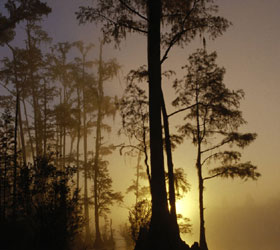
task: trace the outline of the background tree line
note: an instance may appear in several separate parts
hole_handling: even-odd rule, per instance
[[[112,147],[103,142],[105,134],[111,131],[108,118],[116,115],[115,98],[104,94],[103,83],[115,77],[120,67],[114,58],[105,62],[102,58],[102,40],[98,49],[99,56],[92,57],[93,44],[85,44],[81,41],[73,42],[64,42],[53,44],[51,39],[41,26],[43,19],[51,10],[46,4],[39,1],[7,1],[5,12],[1,13],[1,44],[9,51],[11,56],[2,58],[0,75],[1,87],[5,93],[1,98],[1,131],[0,193],[1,231],[5,237],[4,246],[10,249],[16,249],[20,246],[29,249],[77,249],[83,245],[107,243],[113,245],[113,232],[109,230],[101,238],[99,218],[104,217],[108,226],[111,222],[107,219],[110,212],[110,206],[115,202],[121,202],[123,198],[120,192],[115,192],[112,188],[112,181],[105,156],[112,153]],[[21,48],[13,45],[13,39],[16,35],[15,28],[20,21],[25,33]],[[91,217],[95,218],[94,234],[90,227],[90,206],[94,212]],[[26,235],[19,236],[27,226]],[[13,241],[20,236],[23,241]],[[96,142],[89,145],[89,139]],[[13,233],[13,227],[20,229]],[[80,242],[72,243],[80,238]]]

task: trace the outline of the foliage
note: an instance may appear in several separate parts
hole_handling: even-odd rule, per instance
[[[51,12],[51,8],[44,2],[40,0],[9,0],[5,2],[5,12],[1,13],[0,11],[0,45],[4,44],[12,40],[15,34],[14,29],[16,24],[24,20],[36,20],[40,19],[43,15],[47,15]],[[7,11],[7,15],[3,14]]]
[[[227,88],[223,82],[224,79],[225,69],[217,66],[216,62],[217,54],[214,52],[209,54],[203,49],[199,49],[189,57],[189,64],[183,67],[187,72],[183,80],[176,80],[173,85],[176,91],[177,96],[173,103],[175,107],[181,108],[180,111],[188,111],[184,118],[186,124],[178,126],[178,130],[182,136],[186,136],[192,138],[193,144],[200,147],[199,155],[204,156],[201,163],[201,166],[211,162],[211,160],[219,161],[221,166],[210,171],[211,177],[205,177],[205,179],[209,179],[215,176],[230,177],[240,177],[243,179],[250,178],[255,179],[260,176],[255,167],[249,163],[239,163],[242,154],[237,151],[221,150],[226,146],[244,148],[257,138],[255,133],[239,133],[238,128],[247,122],[242,118],[242,113],[239,109],[240,105],[240,101],[244,96],[243,90],[232,91]]]
[[[215,16],[218,10],[218,6],[214,4],[214,0],[209,0],[203,1],[197,0],[185,2],[186,1],[172,1],[164,0],[162,3],[162,10],[161,21],[165,28],[165,32],[162,33],[162,46],[165,47],[164,60],[167,58],[167,55],[171,47],[175,45],[181,45],[189,43],[196,35],[202,32],[207,32],[212,39],[220,35],[227,29],[230,24],[231,23],[221,16]],[[92,22],[98,22],[103,24],[102,29],[105,39],[109,42],[113,39],[118,45],[122,39],[126,38],[127,34],[133,32],[147,35],[148,31],[147,5],[146,1],[142,0],[138,1],[98,1],[94,7],[88,6],[81,6],[77,13],[77,18],[81,23]]]
[[[144,90],[138,86],[133,82],[129,82],[125,90],[123,97],[119,100],[118,105],[122,119],[122,128],[120,132],[124,134],[131,140],[136,140],[136,142],[140,142],[139,148],[143,153],[144,149],[144,142],[147,141],[148,131],[148,98]]]
[[[185,174],[183,169],[181,168],[175,168],[174,173],[174,183],[176,195],[176,199],[181,199],[184,195],[186,193],[189,191],[190,191],[190,185],[187,180],[186,178],[186,174]]]
[[[190,223],[190,219],[186,217],[185,217],[181,214],[177,214],[178,222],[181,235],[182,234],[188,234],[192,232],[192,225]]]
[[[113,181],[109,174],[108,167],[108,162],[103,160],[99,160],[98,167],[97,188],[98,186],[97,197],[97,204],[92,203],[97,208],[99,216],[106,216],[109,212],[110,214],[110,208],[115,202],[117,203],[121,203],[123,199],[122,193],[118,192],[114,192],[112,186]],[[94,172],[93,170],[92,175],[93,180],[94,178],[95,170]],[[91,165],[92,169],[94,170],[95,166]],[[89,162],[90,165],[93,162]]]
[[[77,235],[81,233],[81,228],[83,224],[83,219],[81,215],[81,208],[79,202],[79,194],[77,190],[73,189],[73,184],[71,184],[71,179],[74,173],[74,169],[69,167],[63,171],[57,170],[50,162],[48,158],[37,158],[35,165],[21,166],[17,179],[17,188],[18,192],[17,197],[17,218],[13,217],[11,208],[9,205],[7,215],[4,219],[4,224],[10,229],[5,232],[6,239],[3,243],[3,247],[7,244],[14,249],[18,247],[22,249],[50,249],[70,249],[71,243]],[[24,245],[19,246],[20,242],[8,242],[12,238],[20,236],[16,234],[21,232],[10,230],[11,224],[17,227],[21,227],[25,230],[24,234],[27,239]],[[10,203],[6,201],[8,206]],[[6,198],[11,200],[11,197]]]
[[[148,230],[151,218],[151,202],[148,200],[142,200],[135,204],[135,205],[129,212],[129,220],[131,233],[131,237],[135,243],[137,241],[140,230]]]
[[[239,109],[240,105],[240,101],[244,96],[243,90],[232,91],[227,88],[223,81],[224,79],[225,69],[217,66],[216,61],[217,55],[215,52],[208,54],[205,48],[197,51],[189,56],[189,63],[183,67],[187,72],[183,80],[175,81],[173,87],[175,88],[177,96],[172,105],[181,108],[174,113],[188,111],[184,118],[185,124],[177,127],[182,136],[191,138],[193,143],[197,149],[197,156],[196,165],[198,177],[199,189],[200,230],[200,247],[204,250],[208,250],[205,233],[204,208],[203,191],[204,193],[204,181],[215,177],[232,178],[238,177],[245,180],[250,178],[256,180],[260,175],[255,167],[250,162],[240,163],[241,153],[237,151],[221,150],[226,146],[230,147],[235,146],[242,148],[249,145],[256,137],[256,133],[240,133],[238,130],[240,126],[246,123],[242,116],[242,112]],[[220,166],[209,170],[209,176],[204,178],[203,169],[206,163],[210,164],[211,160],[215,160],[214,165],[218,161]]]

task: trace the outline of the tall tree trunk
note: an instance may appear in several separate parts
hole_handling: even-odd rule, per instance
[[[44,83],[44,113],[43,130],[43,155],[46,156],[47,146],[47,102],[46,87],[46,83]]]
[[[148,236],[148,239],[141,239],[141,233],[136,245],[135,249],[163,249],[161,250],[172,249],[175,243],[173,233],[170,229],[170,215],[168,210],[165,177],[164,166],[162,133],[161,112],[161,77],[160,48],[161,2],[160,0],[148,0],[147,3],[148,25],[148,67],[149,89],[149,110],[150,132],[150,139],[151,183],[152,207],[152,214]]]
[[[70,147],[68,159],[68,164],[71,164],[72,160],[73,158],[74,160],[73,153],[73,148],[76,137],[75,134],[73,135],[71,135]]]
[[[63,152],[62,161],[62,165],[63,169],[65,169],[66,161],[66,127],[64,124],[63,129]]]
[[[89,218],[89,210],[88,191],[88,175],[87,156],[87,122],[86,109],[85,90],[85,86],[83,85],[83,123],[84,143],[84,204],[85,221],[86,241],[87,243],[90,241],[90,237]]]
[[[30,68],[29,72],[29,76],[31,83],[32,102],[33,106],[34,118],[34,127],[36,156],[37,157],[41,156],[41,151],[40,134],[39,136],[40,130],[39,132],[40,127],[40,123],[39,118],[40,120],[39,112],[38,93],[36,90],[35,82],[33,73],[33,69],[31,70]],[[32,43],[31,31],[29,26],[27,24],[27,45],[29,61],[30,65],[29,64],[30,67],[33,66],[32,59],[33,55],[31,54],[31,50],[33,46]]]
[[[95,220],[95,231],[96,235],[94,244],[96,248],[100,247],[102,245],[102,241],[100,232],[99,223],[99,217],[98,196],[98,192],[99,164],[99,154],[101,143],[101,130],[102,114],[103,92],[103,81],[102,54],[102,42],[100,42],[100,46],[99,65],[98,72],[99,76],[98,83],[98,112],[97,117],[96,136],[95,149],[94,170],[94,188]]]
[[[20,95],[18,78],[17,63],[17,58],[15,49],[10,45],[7,42],[6,44],[10,49],[12,51],[13,57],[13,64],[15,80],[16,94],[16,108],[18,113],[18,117],[15,119],[19,119],[20,132],[20,136],[22,144],[22,150],[24,166],[26,166],[26,150],[25,145],[23,128],[22,124],[22,120],[20,104]]]
[[[56,132],[55,130],[56,134],[56,146],[55,144],[56,148],[56,152],[55,165],[60,166],[60,160],[59,162],[60,157],[59,156],[60,152],[59,141],[59,135],[60,127],[58,123],[56,126]]]
[[[136,174],[136,181],[135,185],[136,184],[135,188],[136,190],[135,189],[136,202],[135,200],[136,204],[137,204],[139,200],[139,187],[140,171],[140,166],[141,156],[142,152],[140,151],[139,150],[137,159]],[[138,215],[136,213],[136,222],[137,220]]]
[[[62,159],[62,163],[63,169],[65,169],[66,159],[66,123],[64,123],[63,126],[63,144]],[[66,85],[64,81],[63,88],[63,101],[64,107],[66,107],[68,102],[67,98],[66,97]]]
[[[63,168],[63,157],[62,159],[63,155],[63,127],[62,120],[60,125],[59,123],[59,164],[61,171]],[[62,104],[62,91],[60,88],[60,104]]]
[[[4,172],[3,189],[3,220],[7,219],[6,218],[6,204],[7,206],[6,201],[6,183],[8,182],[7,179],[7,173],[8,175],[7,170],[8,166],[7,157],[7,148],[5,148],[4,155]]]
[[[207,241],[206,243],[205,228],[204,213],[203,194],[203,188],[204,190],[202,173],[201,156],[201,135],[200,126],[199,115],[200,117],[199,108],[199,98],[198,100],[199,92],[198,87],[197,85],[196,92],[196,111],[197,139],[198,145],[197,150],[198,148],[197,157],[197,161],[196,163],[198,175],[199,189],[199,202],[200,222],[200,246],[202,250],[208,250]]]
[[[16,219],[17,203],[17,164],[18,166],[17,161],[17,139],[18,123],[18,119],[19,103],[20,99],[19,98],[19,92],[17,92],[16,99],[15,119],[14,136],[14,161],[13,182],[13,219]]]
[[[23,163],[25,167],[27,164],[26,149],[25,140],[22,121],[21,106],[19,102],[19,111],[18,109],[19,115],[19,119],[20,135],[22,147],[21,150],[22,148],[22,153]]]
[[[30,129],[28,115],[27,110],[25,102],[25,98],[23,96],[22,102],[23,100],[24,116],[25,114],[26,128],[28,133],[29,141],[31,149],[31,154],[33,162],[34,162],[35,158],[34,146],[33,141],[33,140]]]
[[[166,109],[165,102],[163,93],[161,90],[161,98],[162,112],[164,125],[165,141],[165,147],[167,159],[168,171],[168,177],[169,197],[170,210],[171,218],[171,226],[173,227],[174,233],[178,235],[179,237],[179,227],[177,222],[176,205],[175,189],[174,184],[174,170],[172,157],[171,140],[170,141],[169,123]]]
[[[77,89],[77,93],[78,103],[77,107],[78,111],[78,126],[77,131],[78,129],[77,136],[77,146],[76,150],[77,154],[76,156],[77,172],[77,188],[79,191],[79,187],[80,171],[80,158],[79,160],[80,154],[80,147],[81,129],[81,112],[80,95],[80,90],[78,86]]]

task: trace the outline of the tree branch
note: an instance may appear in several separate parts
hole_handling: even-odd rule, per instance
[[[116,26],[122,26],[126,28],[131,29],[138,32],[146,34],[149,33],[145,30],[141,29],[140,28],[129,25],[123,22],[117,22],[104,15],[99,12],[96,12],[96,16],[97,16],[102,19],[106,20],[106,21],[111,23]]]
[[[161,65],[167,58],[168,54],[171,49],[175,44],[181,37],[184,34],[189,31],[193,29],[193,28],[186,29],[182,28],[182,29],[179,33],[175,34],[171,40],[168,47],[165,52],[163,58],[161,60]],[[195,1],[192,8],[187,14],[184,19],[182,25],[182,27],[184,26],[185,22],[187,19],[191,14],[195,8],[196,5],[198,1]]]
[[[230,140],[226,140],[221,143],[215,146],[205,150],[201,151],[201,155],[202,154],[206,152],[209,152],[210,151],[218,148],[229,142],[230,142]]]
[[[202,163],[201,164],[202,167],[210,158],[214,157],[220,153],[215,153],[213,154],[212,154],[204,159]]]
[[[117,148],[120,147],[120,151],[119,149],[121,156],[122,154],[122,152],[124,148],[129,148],[136,149],[142,152],[144,152],[144,150],[134,145],[124,145],[120,144],[122,145],[118,145],[114,146]]]
[[[227,171],[223,171],[225,172],[218,173],[212,176],[204,177],[203,179],[204,181],[207,180],[214,178],[221,175],[225,173]]]
[[[122,0],[119,0],[119,2],[123,5],[130,11],[135,14],[139,17],[145,20],[146,21],[148,21],[147,17],[143,16],[142,14],[138,12],[134,9],[131,7],[126,3]]]
[[[197,105],[195,104],[192,105],[185,108],[180,109],[176,111],[175,111],[172,113],[166,116],[168,117],[168,118],[176,114],[184,111],[192,108]]]

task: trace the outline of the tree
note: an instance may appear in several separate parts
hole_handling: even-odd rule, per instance
[[[69,53],[72,46],[69,42],[59,43],[53,46],[53,52],[57,52],[51,57],[54,64],[52,68],[53,78],[58,80],[62,86],[60,90],[61,99],[59,105],[56,106],[56,118],[58,126],[58,130],[60,134],[60,142],[57,146],[61,157],[61,168],[64,168],[66,163],[66,141],[67,131],[71,125],[73,121],[71,114],[71,105],[70,100],[73,89],[71,85],[72,81],[70,71],[71,67],[71,63],[67,62],[67,57]]]
[[[72,65],[72,73],[74,82],[74,86],[73,86],[76,90],[76,106],[73,110],[74,117],[76,121],[76,132],[77,136],[76,151],[76,158],[77,176],[77,180],[76,184],[78,189],[80,188],[80,165],[80,143],[82,135],[82,100],[83,102],[82,95],[86,79],[86,75],[91,85],[95,85],[94,76],[89,77],[86,71],[86,68],[92,67],[93,63],[92,61],[87,61],[86,59],[88,54],[93,47],[93,44],[88,44],[86,47],[81,40],[73,43],[73,44],[79,51],[82,57],[76,57]],[[96,93],[95,87],[91,87],[95,91]]]
[[[145,91],[137,85],[135,84],[134,80],[137,79],[142,82],[143,76],[140,74],[144,71],[140,70],[130,72],[127,78],[128,84],[121,99],[118,102],[118,106],[122,120],[122,127],[118,133],[123,134],[128,137],[129,141],[129,145],[121,145],[120,153],[123,153],[124,149],[128,149],[128,153],[131,155],[138,154],[137,172],[139,168],[141,154],[144,154],[144,162],[146,169],[146,176],[150,184],[151,179],[150,172],[150,167],[148,161],[148,136],[149,138],[148,123],[149,116],[148,109],[148,98]],[[138,195],[136,195],[136,202],[137,204]],[[135,190],[137,193],[137,186]],[[144,75],[146,76],[146,72]]]
[[[121,153],[124,148],[131,148],[131,152],[135,151],[135,149],[139,150],[139,153],[143,152],[145,155],[145,162],[147,175],[150,183],[150,172],[148,162],[148,156],[146,138],[148,135],[148,119],[149,115],[148,110],[148,99],[143,89],[136,85],[134,81],[136,80],[140,83],[147,82],[148,73],[145,66],[141,66],[138,70],[131,70],[127,77],[128,83],[124,95],[119,103],[123,126],[121,132],[128,136],[130,141],[135,138],[139,145],[125,145],[121,147]],[[168,171],[167,172],[168,199],[170,210],[171,219],[173,231],[179,231],[179,226],[177,222],[176,203],[176,198],[175,189],[178,188],[178,180],[181,180],[183,184],[187,184],[186,180],[183,177],[182,172],[177,172],[181,169],[175,169],[175,173],[174,170],[172,156],[172,150],[176,147],[175,143],[181,143],[182,139],[179,137],[174,135],[170,135],[169,128],[169,116],[167,112],[164,100],[163,93],[162,94],[162,99],[161,108],[163,120],[164,136],[164,143],[167,160]],[[162,72],[162,76],[169,79],[174,73],[172,70]],[[137,205],[138,182],[136,177],[136,183],[130,187],[135,189],[136,197],[136,203]],[[176,176],[177,173],[181,173]]]
[[[3,113],[2,112],[0,123],[0,164],[0,220],[5,222],[6,217],[11,214],[10,209],[12,202],[11,203],[12,186],[13,180],[11,179],[12,175],[12,170],[14,155],[14,120],[11,114],[11,112],[7,107]]]
[[[35,20],[40,19],[43,15],[47,15],[51,12],[51,8],[45,3],[38,0],[9,0],[5,2],[5,6],[8,16],[3,15],[0,11],[0,46],[10,41],[14,38],[15,33],[14,31],[16,24],[24,20]]]
[[[152,215],[148,241],[143,241],[146,245],[137,244],[136,249],[146,248],[150,249],[154,248],[169,249],[173,248],[181,244],[179,232],[172,232],[171,225],[176,223],[170,221],[170,215],[168,210],[164,171],[163,152],[163,143],[161,129],[161,108],[162,104],[161,75],[161,64],[165,61],[170,50],[175,44],[186,44],[198,33],[203,30],[207,30],[214,37],[222,33],[229,25],[228,21],[223,18],[212,15],[213,11],[218,10],[212,5],[212,1],[163,1],[159,0],[141,1],[114,1],[99,1],[96,7],[81,7],[77,17],[81,22],[90,21],[98,21],[104,24],[102,28],[104,34],[107,41],[113,37],[117,43],[126,36],[127,32],[136,32],[147,36],[148,60],[149,94],[150,147],[151,175],[152,211]],[[161,32],[161,24],[165,25],[166,29],[166,33]],[[165,45],[165,52],[161,58],[161,47]]]
[[[174,45],[181,44],[186,44],[195,37],[196,34],[204,30],[210,33],[212,37],[215,37],[223,32],[228,26],[229,22],[223,18],[211,14],[218,10],[212,3],[213,1],[167,1],[156,0],[142,1],[126,1],[117,0],[113,1],[98,1],[96,7],[80,7],[78,14],[79,22],[94,21],[100,22],[104,24],[102,28],[106,40],[110,41],[112,36],[117,43],[124,38],[129,31],[147,35],[148,61],[149,94],[150,147],[151,175],[152,211],[152,216],[147,245],[137,244],[136,249],[146,248],[147,249],[157,248],[166,249],[171,249],[181,244],[179,232],[175,233],[170,229],[170,217],[167,204],[167,197],[164,172],[163,151],[163,143],[161,129],[161,107],[162,103],[161,86],[161,65],[167,58],[168,53]],[[163,24],[166,31],[164,34],[160,29]],[[165,50],[161,58],[161,51],[162,46]]]
[[[31,98],[31,102],[33,110],[34,139],[35,147],[35,157],[41,157],[44,153],[43,149],[44,141],[44,123],[46,123],[45,119],[44,111],[46,111],[44,107],[44,88],[46,80],[46,61],[43,52],[40,47],[42,43],[49,43],[51,40],[46,32],[41,29],[40,25],[33,21],[28,21],[26,25],[26,42],[25,66],[26,64],[25,73],[25,82],[28,86],[27,91]]]
[[[84,160],[83,164],[84,174],[84,210],[86,223],[85,224],[85,241],[87,245],[90,240],[89,217],[89,208],[88,185],[89,174],[88,153],[88,134],[90,133],[90,129],[93,125],[88,119],[89,114],[96,110],[95,99],[97,98],[96,81],[94,76],[86,71],[86,69],[93,65],[92,61],[88,61],[87,58],[88,54],[91,50],[93,48],[93,44],[86,45],[80,41],[73,44],[79,51],[81,57],[75,57],[75,65],[73,69],[74,78],[75,82],[74,87],[76,87],[77,93],[77,117],[78,123],[77,158],[77,166],[78,170],[77,175],[77,185],[79,180],[80,163],[79,158],[79,151],[81,131],[83,135],[83,142]]]
[[[96,131],[95,144],[94,167],[94,179],[94,187],[93,192],[94,190],[95,218],[95,229],[96,235],[94,244],[97,248],[102,245],[102,241],[99,227],[100,205],[99,197],[98,193],[100,193],[101,185],[99,180],[101,176],[99,176],[101,172],[100,164],[101,160],[102,152],[102,129],[108,130],[110,128],[103,123],[104,116],[114,116],[116,112],[116,108],[113,102],[112,103],[112,98],[108,96],[104,96],[103,83],[113,78],[117,73],[120,67],[114,59],[107,62],[104,62],[102,58],[102,50],[103,42],[100,42],[100,52],[98,62],[98,73],[97,96],[97,110]],[[113,195],[111,198],[113,199]]]
[[[110,206],[112,206],[115,202],[120,203],[122,202],[123,198],[122,194],[119,192],[114,192],[112,188],[112,183],[113,183],[112,179],[109,174],[108,167],[108,162],[104,160],[100,159],[99,163],[98,164],[98,177],[96,178],[98,191],[93,203],[95,208],[95,214],[98,218],[95,218],[96,221],[100,221],[99,220],[99,217],[106,217],[110,212]],[[95,240],[95,247],[97,248],[101,246],[97,244],[103,243],[96,241],[102,241],[101,236],[101,234],[95,237],[100,237],[100,239]],[[94,159],[90,163],[94,170],[95,166],[95,162]],[[93,171],[93,179],[95,179],[95,175],[96,171]],[[93,188],[93,193],[95,197],[95,195],[94,186]],[[105,150],[107,151],[108,149],[103,148],[102,151]],[[100,228],[96,228],[98,229],[100,234]],[[99,223],[97,226],[99,227]]]
[[[188,111],[184,118],[187,123],[179,127],[182,136],[190,137],[197,150],[197,158],[196,163],[199,185],[200,234],[200,245],[203,250],[208,250],[205,233],[205,229],[203,197],[204,181],[218,176],[227,178],[230,177],[234,178],[238,177],[245,180],[250,179],[256,180],[260,175],[257,171],[257,167],[248,162],[240,164],[241,152],[226,149],[222,150],[228,145],[243,148],[255,140],[257,134],[251,133],[242,133],[238,132],[239,127],[245,123],[240,110],[239,111],[240,101],[244,96],[243,90],[232,91],[227,88],[224,83],[224,79],[225,69],[217,66],[216,61],[217,55],[215,52],[208,54],[205,49],[200,49],[189,56],[189,63],[182,68],[186,69],[187,73],[183,80],[174,82],[174,87],[178,97],[173,101],[173,105],[182,109],[178,111]],[[209,171],[210,176],[203,177],[203,167],[212,160],[215,160],[215,164],[219,161],[220,166]]]

